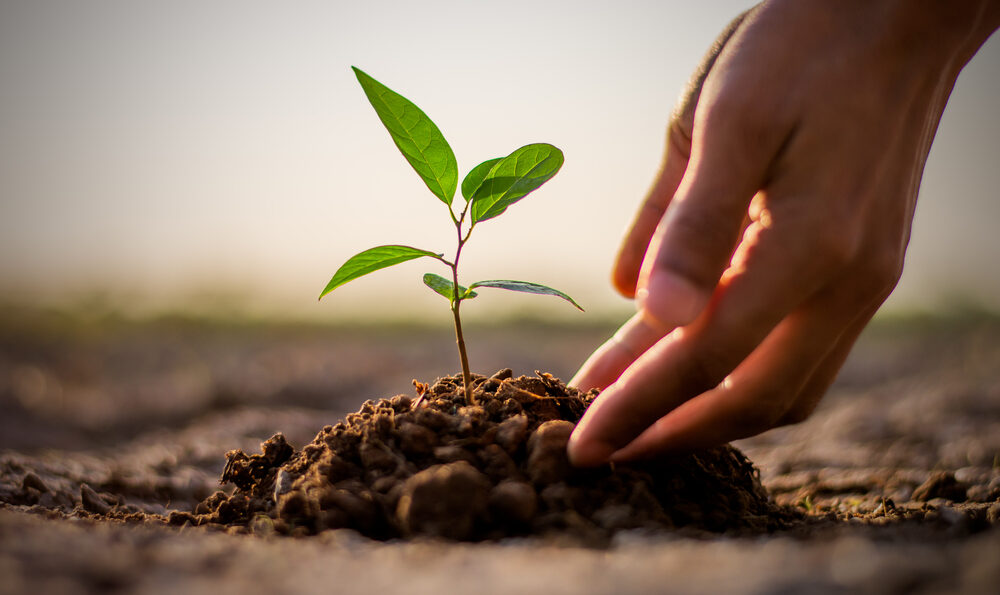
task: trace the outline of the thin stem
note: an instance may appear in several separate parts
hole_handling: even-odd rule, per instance
[[[455,323],[456,339],[462,367],[464,391],[466,400],[470,405],[475,403],[472,391],[472,380],[460,316],[460,307],[463,297],[459,292],[458,273],[458,265],[462,249],[471,234],[471,227],[465,237],[462,236],[462,225],[469,206],[468,201],[459,218],[455,221],[458,238],[458,243],[453,264],[451,264],[453,285],[453,294],[452,309]]]
[[[457,344],[459,352],[462,367],[464,391],[467,403],[471,404],[475,404],[474,398],[472,392],[471,376],[462,328],[459,310],[460,306],[460,299],[456,299],[452,308],[455,324]]]

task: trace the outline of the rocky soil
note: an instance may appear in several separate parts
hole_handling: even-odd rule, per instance
[[[759,481],[736,451],[722,449],[706,468],[729,469],[752,495],[762,485],[769,500],[748,499],[725,515],[669,503],[650,471],[605,470],[602,478],[572,476],[560,459],[534,455],[559,442],[580,409],[575,405],[534,416],[535,401],[549,407],[561,385],[535,368],[566,378],[609,328],[552,328],[529,323],[470,331],[475,368],[517,370],[479,378],[480,402],[460,404],[444,383],[425,387],[420,404],[410,378],[444,378],[454,368],[451,341],[445,330],[336,328],[264,324],[223,324],[174,319],[148,322],[78,318],[20,311],[0,319],[0,593],[172,592],[323,591],[446,592],[648,592],[670,586],[677,592],[986,592],[1000,581],[1000,321],[987,317],[879,322],[863,336],[840,377],[813,419],[736,444],[759,469]],[[478,494],[471,517],[446,523],[413,513],[450,494],[459,483]],[[654,498],[629,502],[622,473],[640,475]],[[619,485],[618,500],[571,493],[603,482]],[[260,466],[261,443],[281,431],[287,444],[270,441],[280,456]],[[433,417],[448,431],[420,432],[419,416]],[[248,505],[223,519],[220,504],[240,501],[241,493]],[[365,431],[367,420],[394,418],[389,430]],[[782,519],[783,523],[739,523],[753,518]],[[337,472],[336,453],[350,464]]]

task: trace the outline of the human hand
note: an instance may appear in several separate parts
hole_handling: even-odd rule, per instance
[[[663,168],[624,241],[613,275],[616,289],[637,301],[638,313],[586,362],[571,383],[582,389],[604,389],[572,434],[567,452],[574,464],[586,466],[714,445],[807,418],[833,380],[861,331],[894,287],[901,272],[921,175],[942,111],[961,68],[1000,23],[1000,3],[975,0],[958,2],[775,0],[752,9],[725,32],[706,59],[670,123]]]

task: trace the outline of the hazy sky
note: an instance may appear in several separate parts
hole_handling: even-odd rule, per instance
[[[256,300],[301,315],[341,315],[377,303],[395,311],[433,309],[439,299],[419,283],[436,263],[411,263],[350,284],[318,304],[315,298],[338,265],[355,252],[383,243],[404,243],[451,253],[454,230],[441,202],[431,195],[396,150],[349,70],[354,64],[417,103],[436,121],[457,154],[462,175],[477,163],[531,142],[551,142],[565,151],[566,164],[557,177],[505,215],[478,227],[465,255],[466,278],[520,278],[556,285],[597,311],[627,307],[606,283],[617,244],[659,164],[665,122],[680,88],[720,28],[752,2],[544,1],[189,2],[0,0],[0,298],[59,300],[99,289],[165,305],[199,295],[224,294]],[[949,104],[926,170],[906,271],[890,306],[927,308],[957,298],[1000,307],[1000,238],[994,229],[1000,222],[1000,114],[1000,43],[993,38],[965,71]],[[488,300],[517,307],[543,298],[490,294]]]

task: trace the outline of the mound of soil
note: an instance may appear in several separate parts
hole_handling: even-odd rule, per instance
[[[168,521],[173,524],[223,525],[240,532],[273,532],[295,535],[315,534],[328,529],[349,528],[376,539],[428,536],[459,540],[494,539],[520,535],[567,535],[588,540],[607,540],[615,531],[636,528],[748,533],[773,530],[783,525],[789,513],[771,503],[755,468],[739,450],[727,446],[649,463],[582,470],[570,466],[564,450],[572,428],[598,393],[582,393],[546,373],[515,378],[507,368],[490,377],[474,376],[474,402],[466,402],[460,376],[442,378],[430,387],[415,381],[417,399],[404,395],[367,403],[340,423],[325,428],[299,452],[279,433],[263,443],[260,455],[231,450],[221,482],[236,484],[232,495],[219,491],[199,504],[193,513],[173,512]]]

